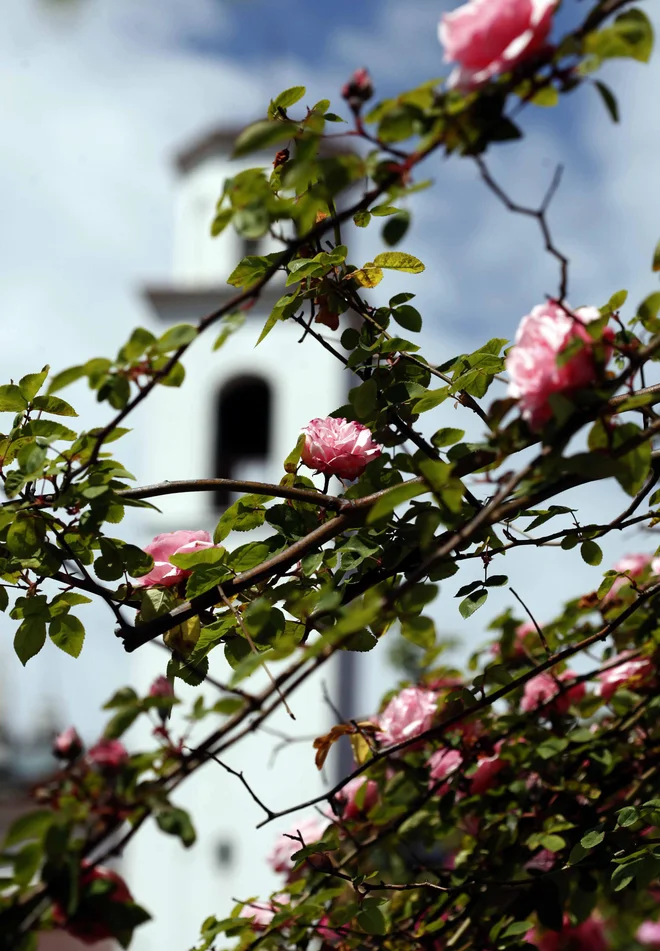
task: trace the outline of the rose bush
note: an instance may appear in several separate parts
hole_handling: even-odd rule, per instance
[[[548,209],[559,178],[538,205],[527,207],[504,191],[491,170],[491,153],[506,148],[513,163],[533,110],[595,88],[612,116],[619,117],[614,94],[596,75],[609,58],[648,60],[654,35],[646,15],[627,1],[597,2],[556,19],[564,34],[549,42],[556,6],[541,0],[474,0],[443,17],[440,33],[455,74],[376,101],[376,83],[363,68],[342,89],[344,117],[297,85],[278,94],[235,141],[240,168],[222,187],[211,228],[214,235],[233,227],[239,244],[284,235],[280,252],[247,254],[227,277],[231,292],[199,323],[170,326],[158,336],[140,327],[115,352],[51,375],[49,367],[0,384],[0,482],[0,608],[21,664],[48,650],[77,657],[85,645],[84,606],[92,599],[104,605],[111,639],[132,654],[160,637],[164,671],[144,694],[127,685],[107,699],[104,735],[86,753],[73,727],[54,740],[58,768],[33,788],[35,809],[11,823],[1,848],[0,949],[34,951],[39,932],[57,927],[90,942],[114,936],[125,948],[150,914],[133,901],[126,883],[102,863],[123,853],[147,823],[194,849],[198,832],[179,801],[180,787],[202,767],[239,784],[276,830],[288,826],[268,858],[279,888],[212,911],[202,925],[198,951],[230,947],[242,951],[530,951],[630,951],[656,943],[660,881],[658,674],[660,558],[653,550],[660,514],[658,482],[660,299],[655,286],[641,302],[603,285],[617,263],[590,282],[590,306],[572,310],[566,299],[576,267],[549,228]],[[313,360],[318,346],[336,361],[349,386],[345,404],[306,424],[305,393],[296,392],[302,433],[270,484],[207,477],[140,486],[113,454],[139,408],[159,386],[180,386],[193,343],[215,324],[217,361],[227,338],[270,301],[259,346],[287,320]],[[431,285],[414,298],[424,261],[402,248],[433,156],[471,165],[502,205],[537,230],[558,271],[510,343],[505,329],[467,353],[445,349],[443,314],[433,308],[433,333],[420,337]],[[320,795],[274,808],[261,756],[241,763],[242,743],[282,708],[293,714],[300,687],[345,651],[381,655],[389,648],[402,680],[377,704],[359,696],[359,717],[340,710],[327,734],[303,741],[326,783]],[[212,525],[158,535],[144,550],[129,540],[125,510],[169,494],[211,491],[236,496]],[[537,628],[521,574],[520,548],[532,564],[539,550],[587,565],[588,591],[561,591],[551,569],[537,574],[558,598]],[[75,381],[86,381],[110,415],[75,432],[76,409],[58,394]],[[628,556],[604,571],[601,540],[648,528],[649,553]],[[455,596],[460,617],[489,635],[461,670],[450,663],[452,646],[467,640],[444,605]],[[364,262],[354,236],[380,221],[383,245]],[[351,745],[352,771],[332,777],[334,744]],[[606,503],[583,510],[584,495],[601,484]],[[145,725],[143,749],[132,727]],[[223,762],[228,749],[239,770]]]

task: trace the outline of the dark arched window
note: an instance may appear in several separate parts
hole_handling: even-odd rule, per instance
[[[270,447],[271,394],[269,384],[258,376],[246,375],[229,380],[221,389],[218,398],[216,414],[214,478],[241,478],[240,470],[243,464],[266,462]],[[224,508],[230,503],[230,492],[225,489],[218,489],[214,494],[215,507]]]

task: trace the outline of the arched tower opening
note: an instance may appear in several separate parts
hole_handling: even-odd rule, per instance
[[[265,464],[270,454],[272,397],[271,388],[266,380],[256,375],[241,375],[231,379],[222,386],[218,394],[215,414],[216,424],[214,447],[214,477],[228,479],[245,477],[246,469]],[[214,492],[214,503],[217,509],[226,508],[230,503],[230,491],[221,487]]]

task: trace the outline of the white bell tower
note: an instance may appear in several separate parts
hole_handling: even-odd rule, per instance
[[[294,446],[301,429],[312,417],[324,416],[346,401],[350,373],[311,338],[298,345],[302,329],[291,321],[278,324],[261,346],[254,346],[273,304],[283,292],[281,285],[267,289],[249,313],[244,326],[217,351],[213,351],[214,331],[210,330],[185,354],[186,378],[181,389],[158,388],[142,408],[141,429],[146,433],[141,468],[135,473],[141,485],[169,480],[221,477],[277,482],[283,477],[282,461]],[[154,913],[154,922],[136,930],[135,951],[192,948],[207,915],[227,916],[233,900],[267,896],[282,883],[264,861],[276,837],[312,811],[277,820],[258,832],[254,827],[264,816],[237,779],[211,761],[174,794],[175,803],[189,810],[199,833],[196,845],[187,850],[152,826],[141,830],[124,855],[123,868],[134,896]],[[236,132],[220,129],[194,143],[177,157],[173,280],[144,290],[152,313],[151,330],[158,335],[176,323],[195,321],[220,306],[236,292],[225,280],[242,256],[277,250],[271,239],[247,246],[230,227],[213,240],[209,229],[224,181],[244,168],[271,162],[271,154],[238,163],[228,159]],[[290,698],[295,723],[282,710],[267,723],[268,729],[307,739],[291,744],[258,730],[222,757],[232,768],[243,770],[249,783],[272,810],[281,809],[315,795],[336,781],[340,765],[332,760],[324,778],[316,771],[311,739],[328,731],[336,718],[323,696],[323,684],[344,716],[353,716],[354,655],[343,651]],[[155,499],[162,514],[144,510],[140,515],[140,542],[145,543],[158,533],[180,529],[213,529],[229,497],[220,493],[194,492]],[[146,645],[132,655],[133,685],[144,693],[155,676],[164,673],[168,654],[158,646]],[[219,648],[210,657],[212,675],[225,683],[232,674]],[[197,735],[199,739],[223,722],[220,716],[205,718]],[[187,704],[195,693],[177,680],[176,693]],[[126,739],[149,740],[146,725]],[[210,706],[218,693],[206,685],[202,690]],[[185,729],[175,710],[173,733]],[[247,537],[229,536],[228,544],[243,544]],[[274,747],[281,746],[272,764]]]

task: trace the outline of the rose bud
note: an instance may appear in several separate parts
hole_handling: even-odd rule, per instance
[[[52,749],[53,755],[57,758],[65,761],[72,762],[80,756],[83,750],[83,743],[75,728],[71,726],[55,737]]]

